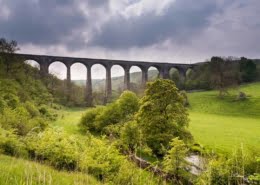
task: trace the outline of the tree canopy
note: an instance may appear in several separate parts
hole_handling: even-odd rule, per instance
[[[136,118],[142,132],[144,139],[156,155],[162,155],[166,152],[164,151],[169,145],[171,139],[178,136],[182,139],[187,141],[193,137],[191,135],[187,129],[189,120],[187,111],[184,105],[184,99],[175,85],[173,81],[169,80],[157,79],[156,81],[148,83],[147,86],[144,97],[140,100],[140,108],[136,116]]]

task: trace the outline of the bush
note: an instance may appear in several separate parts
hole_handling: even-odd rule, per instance
[[[14,109],[18,106],[19,102],[19,98],[15,95],[11,94],[5,94],[4,99],[7,104],[7,106],[12,107],[10,108]]]
[[[36,107],[32,102],[27,101],[24,105],[26,109],[29,113],[31,117],[32,118],[40,116],[40,112],[39,111]]]
[[[105,107],[98,107],[96,108],[92,108],[87,110],[81,118],[79,125],[80,129],[84,132],[88,131],[93,132],[100,132],[100,128],[99,130],[97,123],[96,122],[97,115],[98,116],[103,112],[104,108]]]
[[[31,134],[26,140],[27,147],[32,158],[34,158],[45,161],[49,162],[50,164],[59,169],[65,169],[72,170],[76,169],[78,163],[79,157],[80,152],[82,147],[80,143],[78,142],[77,138],[68,135],[61,130],[48,128],[50,129],[47,129],[43,132],[36,134]]]
[[[131,152],[135,151],[135,149],[143,143],[142,138],[142,136],[140,130],[136,121],[132,121],[125,123],[125,124],[121,130],[120,139],[120,140],[123,144],[125,147],[125,148]]]
[[[190,105],[186,91],[180,91],[180,93],[183,97],[184,101],[184,106],[187,107]]]
[[[237,95],[237,100],[244,100],[248,97],[247,96],[244,92],[239,92],[238,97]]]
[[[124,91],[118,100],[104,107],[98,107],[90,109],[88,109],[81,119],[79,125],[82,131],[86,132],[87,131],[93,132],[96,133],[105,133],[108,135],[114,133],[119,136],[119,131],[115,131],[121,126],[116,126],[114,125],[121,124],[122,124],[132,119],[134,114],[138,109],[139,105],[138,104],[138,98],[134,93],[129,91]]]
[[[108,143],[104,140],[97,139],[93,137],[89,139],[89,141],[88,145],[82,155],[80,163],[80,168],[85,171],[92,174],[101,180],[105,180],[110,178],[117,174],[119,171],[120,167],[123,163],[123,161],[124,157],[120,155],[117,149],[112,145]]]
[[[138,111],[139,107],[139,99],[136,95],[136,94],[130,91],[124,91],[116,102],[117,105],[118,103],[118,108],[121,112],[121,116],[124,117],[131,116]]]
[[[159,178],[157,179],[150,173],[146,171],[136,167],[134,164],[126,160],[124,160],[122,165],[120,166],[119,173],[118,173],[113,176],[111,181],[116,185],[137,185],[146,184],[153,185],[164,184],[168,184]]]
[[[26,152],[25,146],[20,140],[13,130],[4,130],[4,129],[0,127],[0,153],[7,154],[5,155],[17,156],[21,156],[26,157],[27,155],[27,150]]]
[[[258,176],[257,175],[260,171],[260,167],[258,162],[256,160],[254,152],[250,151],[246,155],[241,147],[240,149],[236,150],[232,155],[221,157],[211,159],[208,165],[207,170],[203,173],[201,175],[197,180],[197,184],[203,184],[222,185],[226,185],[230,184],[235,185],[245,184],[247,177],[251,177],[253,182],[255,179],[253,178]]]
[[[13,129],[18,133],[16,134],[23,136],[27,134],[30,131],[35,128],[40,128],[40,130],[43,130],[47,125],[47,124],[46,120],[40,117],[32,118],[31,118],[30,114],[24,107],[20,106],[14,109],[6,108],[4,109],[2,114],[0,114],[0,124],[5,130]]]
[[[184,142],[177,137],[177,138],[172,139],[172,140],[170,143],[170,149],[165,156],[163,162],[164,169],[169,173],[173,174],[177,179],[185,173],[187,171],[185,170],[188,166],[188,164],[186,160],[185,159],[187,156],[188,149]]]

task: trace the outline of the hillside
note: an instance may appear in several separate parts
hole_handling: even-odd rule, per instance
[[[236,148],[243,144],[245,148],[249,147],[254,148],[260,151],[260,83],[254,83],[240,86],[237,90],[231,90],[229,95],[222,99],[217,97],[218,92],[216,91],[196,92],[187,94],[191,105],[189,109],[190,115],[190,128],[196,140],[198,140],[201,144],[220,151],[230,152]],[[248,96],[247,100],[236,100],[239,91],[245,92]]]

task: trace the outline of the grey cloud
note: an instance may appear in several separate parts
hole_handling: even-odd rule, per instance
[[[194,0],[177,0],[164,12],[164,14],[159,16],[151,13],[136,17],[131,17],[127,19],[122,16],[118,16],[109,21],[101,28],[101,32],[97,33],[92,40],[90,44],[104,47],[117,49],[122,48],[139,47],[143,47],[151,45],[170,38],[175,42],[181,44],[186,42],[193,36],[198,32],[204,29],[208,25],[209,21],[209,17],[218,10],[217,6],[215,1],[202,0],[194,2]]]
[[[77,6],[74,1],[64,0],[63,1],[59,0],[52,1],[54,0],[35,1],[31,0],[21,1],[9,0],[4,2],[7,7],[9,8],[10,12],[8,19],[0,22],[0,35],[10,39],[15,39],[21,44],[31,43],[38,45],[44,45],[62,43],[64,39],[68,36],[70,36],[74,29],[79,29],[84,26],[85,26],[87,21],[83,14],[79,10]]]
[[[91,6],[95,6],[93,7],[99,6],[103,6],[108,4],[109,0],[88,0],[88,4]]]

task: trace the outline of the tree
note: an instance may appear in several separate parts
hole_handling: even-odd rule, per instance
[[[157,79],[156,81],[147,83],[147,88],[145,92],[145,96],[141,99],[140,108],[136,116],[136,119],[142,132],[144,139],[148,145],[157,156],[161,156],[165,154],[165,150],[164,149],[168,147],[171,139],[178,136],[182,139],[186,141],[190,140],[192,137],[189,131],[187,131],[188,122],[189,122],[187,110],[184,106],[184,100],[182,95],[180,94],[173,81],[169,80]]]
[[[240,64],[240,70],[242,78],[242,81],[247,82],[251,82],[256,79],[257,75],[257,68],[255,63],[251,60],[244,57],[241,57]]]
[[[14,53],[19,50],[18,45],[17,47],[17,42],[13,40],[9,42],[5,39],[4,38],[0,38],[0,53]]]
[[[211,85],[215,88],[219,90],[219,96],[221,97],[225,94],[227,93],[227,89],[233,86],[234,86],[238,85],[240,77],[238,68],[237,64],[233,62],[229,59],[224,59],[220,57],[212,57],[210,62],[209,63],[210,79]]]

